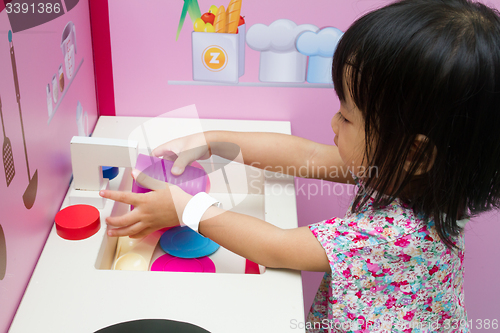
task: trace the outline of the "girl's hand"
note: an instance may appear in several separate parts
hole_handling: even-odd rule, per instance
[[[172,174],[177,175],[181,175],[184,171],[186,166],[192,162],[199,159],[208,159],[212,155],[204,133],[198,133],[173,140],[161,145],[152,151],[152,155],[174,161],[174,164],[171,170]]]
[[[143,237],[157,230],[167,227],[178,226],[184,209],[191,196],[183,191],[178,186],[170,185],[147,176],[135,169],[132,173],[135,180],[143,186],[154,190],[143,194],[105,190],[99,193],[102,197],[134,206],[133,210],[121,216],[111,217],[106,218],[106,223],[113,228],[108,229],[108,235],[112,237],[129,236],[132,238],[138,238]]]

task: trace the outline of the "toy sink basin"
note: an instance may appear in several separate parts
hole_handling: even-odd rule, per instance
[[[253,167],[229,162],[218,157],[213,157],[208,160],[200,161],[201,170],[194,167],[186,168],[186,172],[194,173],[188,178],[179,180],[182,176],[176,179],[178,186],[186,186],[190,191],[199,191],[210,186],[210,195],[222,203],[223,208],[234,212],[253,216],[260,219],[265,219],[266,183],[264,171]],[[247,274],[261,274],[265,272],[265,268],[261,266],[250,272],[248,263],[246,259],[220,246],[217,251],[209,256],[216,267],[216,274],[220,273]],[[145,170],[146,174],[156,179],[164,181],[170,177],[171,162],[145,155],[139,155],[136,168]],[[116,254],[118,238],[105,235],[103,239],[95,265],[96,270],[111,270]],[[134,186],[136,191],[150,191],[134,183],[129,170],[121,171],[122,176],[110,181],[109,185],[111,190],[130,191]],[[110,216],[120,216],[129,211],[130,206],[119,202],[115,202]],[[150,265],[165,253],[158,244],[155,248],[151,258]],[[246,177],[240,177],[241,168],[245,169]],[[226,179],[235,180],[230,185],[226,184]],[[177,274],[169,272],[160,272],[166,274]],[[225,169],[225,176],[220,170]],[[148,272],[153,274],[159,272]]]

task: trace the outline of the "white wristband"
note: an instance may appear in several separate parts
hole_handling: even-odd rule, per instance
[[[182,216],[182,223],[198,233],[199,224],[203,215],[212,205],[217,204],[218,207],[220,207],[220,203],[214,198],[210,196],[204,192],[199,192],[191,198],[185,207]]]

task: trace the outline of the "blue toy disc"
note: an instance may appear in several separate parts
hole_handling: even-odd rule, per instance
[[[198,258],[210,255],[216,251],[220,246],[208,238],[202,236],[188,227],[182,226],[177,226],[179,227],[172,228],[166,231],[160,238],[160,246],[165,252],[173,256],[181,258]]]
[[[103,178],[106,178],[110,180],[114,179],[118,174],[119,173],[119,169],[120,168],[116,167],[103,166],[102,168]]]

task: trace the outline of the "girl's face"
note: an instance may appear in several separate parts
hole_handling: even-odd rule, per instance
[[[338,148],[340,156],[344,163],[358,178],[362,178],[363,172],[367,169],[366,160],[364,159],[365,151],[365,140],[364,119],[361,111],[357,108],[352,100],[348,88],[344,87],[346,99],[340,106],[339,110],[332,119],[331,124],[333,130],[335,134],[334,142]]]

